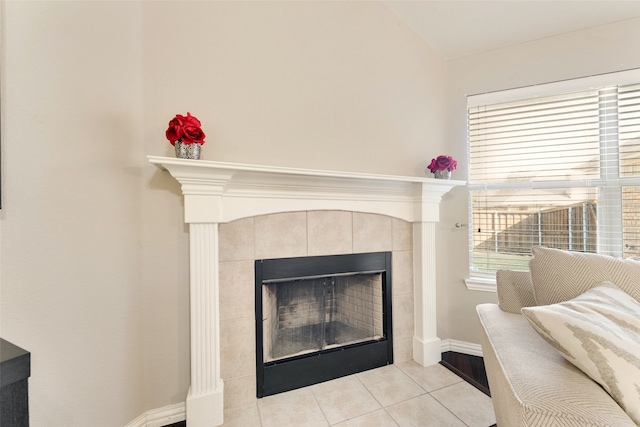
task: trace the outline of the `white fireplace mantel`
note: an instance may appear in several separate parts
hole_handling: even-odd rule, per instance
[[[439,221],[439,206],[443,195],[456,186],[465,185],[464,181],[414,177],[300,169],[148,156],[149,162],[170,173],[181,185],[184,201],[184,221],[190,225],[190,274],[191,384],[186,404],[189,427],[208,427],[223,424],[223,382],[220,376],[220,349],[218,283],[218,224],[253,216],[284,212],[320,210],[340,210],[387,215],[413,223],[414,282],[414,301],[415,323],[413,343],[413,359],[425,367],[440,361],[440,340],[437,336],[436,317],[436,271],[435,223]]]

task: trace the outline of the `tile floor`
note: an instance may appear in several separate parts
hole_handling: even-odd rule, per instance
[[[490,398],[441,365],[437,364],[425,368],[412,361],[408,361],[368,371],[327,382],[259,399],[253,405],[225,409],[225,427],[313,427],[328,426],[351,427],[359,426],[374,427],[428,427],[433,426],[488,427],[496,422]]]

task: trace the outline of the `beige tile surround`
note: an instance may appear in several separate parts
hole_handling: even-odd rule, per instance
[[[339,211],[309,211],[280,213],[243,219],[219,225],[220,354],[221,376],[225,383],[224,403],[225,411],[245,407],[252,407],[256,405],[254,299],[254,260],[259,259],[386,251],[392,251],[394,362],[401,363],[412,359],[412,343],[414,327],[412,229],[412,223],[381,215]]]

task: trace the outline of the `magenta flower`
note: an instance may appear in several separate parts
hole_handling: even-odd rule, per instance
[[[428,168],[432,173],[439,171],[447,170],[454,171],[457,166],[457,161],[450,156],[442,155],[432,160]]]

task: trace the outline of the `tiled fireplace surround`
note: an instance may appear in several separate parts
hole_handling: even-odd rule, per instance
[[[149,156],[149,161],[163,170],[167,170],[181,183],[185,209],[185,222],[190,224],[191,385],[186,403],[186,417],[190,427],[218,425],[222,423],[224,409],[246,405],[256,400],[254,277],[254,260],[259,259],[392,251],[394,362],[413,360],[424,366],[440,361],[440,341],[436,334],[435,293],[435,224],[439,218],[439,205],[442,195],[463,181],[446,181],[424,178],[329,172],[188,160]]]
[[[387,251],[392,251],[392,261],[394,361],[410,360],[413,334],[413,304],[411,223],[379,215],[337,211],[310,211],[305,212],[280,213],[243,219],[220,225],[219,245],[220,249],[220,322],[221,338],[220,347],[221,375],[225,386],[224,407],[245,406],[256,399],[254,276],[254,259],[277,258]]]

